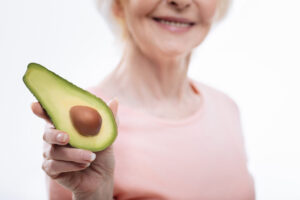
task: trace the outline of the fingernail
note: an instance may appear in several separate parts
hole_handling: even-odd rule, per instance
[[[68,137],[66,134],[60,133],[59,133],[56,138],[58,141],[63,143],[67,141]]]
[[[116,101],[119,102],[118,98],[116,97],[115,97],[112,99]]]
[[[113,101],[117,101],[118,103],[118,98],[117,97],[113,97],[113,98],[109,100],[109,104],[113,102]]]
[[[91,162],[95,160],[96,159],[96,155],[97,154],[93,153],[91,154],[90,155],[90,159],[89,159]]]

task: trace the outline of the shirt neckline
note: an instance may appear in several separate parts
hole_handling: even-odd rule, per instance
[[[201,102],[200,107],[198,107],[196,112],[189,116],[181,119],[171,119],[159,117],[151,114],[147,112],[133,107],[128,105],[122,104],[122,102],[119,102],[119,108],[126,110],[137,115],[141,115],[149,120],[153,121],[157,123],[169,125],[182,125],[190,123],[202,115],[204,107],[206,100],[205,90],[198,85],[193,79],[189,78],[189,82],[194,92],[201,97]]]

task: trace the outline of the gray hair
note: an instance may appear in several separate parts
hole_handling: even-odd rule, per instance
[[[112,5],[114,0],[97,0],[98,7],[102,16],[103,16],[112,32],[114,34],[118,36],[118,38],[120,38],[124,37],[124,27],[119,23],[117,18],[114,14],[112,10]],[[216,13],[214,17],[214,22],[218,22],[222,20],[226,15],[227,14],[231,4],[232,4],[232,0],[218,0],[218,3]]]

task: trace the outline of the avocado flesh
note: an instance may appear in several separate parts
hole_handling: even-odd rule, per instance
[[[76,86],[70,82],[64,79],[53,72],[38,64],[34,63],[30,63],[24,76],[22,77],[25,84],[31,92],[37,99],[50,117],[56,129],[61,130],[69,134],[70,139],[69,144],[74,147],[89,150],[95,152],[103,150],[113,143],[117,135],[117,125],[113,113],[103,100],[88,92]],[[77,131],[73,125],[69,114],[69,110],[76,105],[88,106],[98,111],[102,119],[102,124],[99,133],[94,136],[83,136]]]

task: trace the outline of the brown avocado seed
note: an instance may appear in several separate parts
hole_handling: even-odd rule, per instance
[[[72,107],[69,112],[72,123],[75,128],[81,135],[86,136],[94,136],[98,134],[101,127],[102,121],[102,119],[98,111],[93,108],[86,106],[82,106],[78,105]]]

